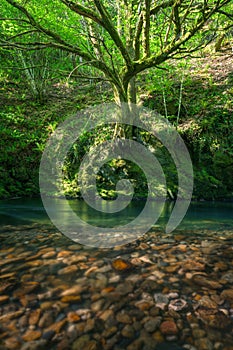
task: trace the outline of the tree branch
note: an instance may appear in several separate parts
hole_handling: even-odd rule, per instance
[[[99,17],[97,13],[90,9],[77,3],[72,2],[74,1],[64,0],[59,0],[70,9],[80,15],[84,17],[89,18],[95,22],[102,26],[104,26],[104,23],[103,23],[101,18]]]
[[[109,15],[107,11],[99,0],[94,0],[94,2],[102,18],[103,26],[109,34],[112,39],[120,51],[125,62],[128,67],[132,66],[132,61],[129,54],[126,49],[116,29],[113,24]]]
[[[143,16],[141,12],[138,21],[136,25],[135,34],[133,42],[133,45],[135,53],[135,60],[139,60],[140,56],[140,37],[142,32],[143,24]]]
[[[181,23],[180,19],[179,8],[181,4],[181,1],[179,0],[175,2],[173,9],[173,21],[175,25],[175,39],[178,39],[180,37],[181,33]]]
[[[116,80],[114,73],[103,61],[96,59],[93,60],[93,56],[89,53],[85,52],[78,47],[69,44],[65,41],[56,33],[46,28],[41,26],[27,10],[27,9],[22,6],[18,3],[13,0],[5,0],[21,12],[27,17],[29,21],[31,26],[35,28],[40,32],[51,38],[56,42],[47,43],[42,45],[37,43],[26,43],[26,45],[32,45],[31,50],[34,44],[34,49],[44,48],[46,46],[58,48],[69,52],[74,53],[84,58],[88,62],[92,61],[92,65],[103,72],[114,81]],[[9,43],[9,47],[25,48],[24,43]],[[5,41],[5,46],[7,46]]]
[[[8,40],[11,40],[21,36],[33,33],[38,33],[38,30],[32,29],[34,30],[29,30],[15,35],[8,38]]]
[[[162,9],[164,9],[173,5],[174,1],[175,0],[167,0],[169,1],[164,1],[160,4],[151,9],[150,14],[151,15],[155,15]]]
[[[229,18],[232,19],[233,19],[233,14],[228,13],[222,10],[218,10],[217,12],[224,15]]]
[[[29,24],[31,23],[27,20],[19,18],[0,18],[0,21],[14,21],[21,22]]]
[[[144,7],[142,11],[143,25],[143,52],[145,57],[149,57],[150,55],[150,12],[151,0],[144,0]]]

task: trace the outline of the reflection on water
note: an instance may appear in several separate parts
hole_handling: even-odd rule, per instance
[[[69,220],[70,207],[78,215],[81,220],[90,224],[102,227],[113,227],[127,224],[136,218],[144,208],[145,202],[141,201],[132,201],[123,211],[115,213],[104,213],[105,207],[102,213],[91,208],[82,200],[71,200],[67,202],[61,199],[56,199],[55,206],[50,209],[65,222]],[[183,229],[187,228],[192,229],[200,229],[204,228],[211,229],[233,229],[233,203],[217,202],[192,202],[186,215],[182,222],[178,228]],[[39,198],[34,199],[26,199],[0,200],[0,219],[1,225],[18,225],[28,223],[51,224],[50,220],[47,215]],[[168,202],[164,204],[154,200],[151,205],[155,214],[161,211],[159,219],[155,224],[156,227],[164,228],[171,214],[174,203]],[[111,203],[103,200],[104,206],[110,206]]]

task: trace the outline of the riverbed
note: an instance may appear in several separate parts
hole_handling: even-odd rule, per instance
[[[22,200],[0,201],[1,228],[0,235],[0,349],[10,349],[37,350],[41,349],[76,350],[167,350],[189,349],[194,350],[233,350],[233,240],[232,203],[193,203],[181,225],[169,235],[165,233],[164,228],[172,208],[168,206],[164,208],[161,217],[148,233],[128,244],[108,249],[90,247],[74,242],[60,232],[51,223],[38,199]],[[138,203],[129,210],[123,221],[133,218],[141,210]],[[84,203],[78,201],[79,213],[88,219],[88,212]]]

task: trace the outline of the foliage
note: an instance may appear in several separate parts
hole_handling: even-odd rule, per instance
[[[0,31],[2,45],[7,48],[26,50],[35,50],[46,49],[50,47],[63,50],[79,57],[82,63],[73,69],[77,71],[84,63],[99,71],[99,77],[108,80],[113,86],[116,101],[129,101],[136,102],[135,77],[141,72],[152,67],[157,67],[167,60],[187,56],[198,50],[212,40],[213,26],[216,33],[216,21],[211,20],[215,15],[229,18],[228,9],[232,0],[200,0],[195,2],[188,0],[179,1],[171,0],[164,1],[136,0],[130,2],[119,0],[114,2],[102,0],[86,1],[76,1],[60,0],[52,1],[44,0],[39,3],[34,0],[25,1],[4,0],[2,7],[2,14]]]
[[[167,1],[139,0],[128,1],[118,0],[113,1],[97,0],[89,1],[43,0],[38,3],[34,0],[3,0],[0,5],[1,12],[0,25],[0,56],[2,64],[0,74],[2,104],[0,118],[1,153],[0,198],[38,194],[38,171],[40,158],[47,138],[60,122],[78,109],[110,100],[138,102],[163,114],[175,125],[185,141],[193,161],[195,173],[194,199],[232,198],[232,109],[232,73],[223,81],[216,81],[209,72],[208,63],[200,68],[194,55],[204,58],[208,51],[208,61],[213,54],[213,49],[209,43],[215,43],[218,49],[223,49],[225,44],[229,45],[232,38],[232,2],[227,0]],[[144,174],[131,162],[113,159],[99,170],[97,186],[102,196],[108,198],[116,196],[115,187],[118,180],[126,177],[132,180],[135,188],[135,197],[142,198],[148,193]],[[80,196],[77,180],[79,164],[86,152],[100,143],[113,137],[113,128],[106,127],[83,135],[72,147],[64,165],[64,188],[67,196]],[[150,146],[164,169],[170,198],[174,200],[177,190],[177,175],[173,163],[163,147],[146,133],[140,131],[138,140]]]

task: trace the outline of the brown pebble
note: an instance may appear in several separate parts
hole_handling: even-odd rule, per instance
[[[119,272],[123,272],[128,270],[132,268],[132,264],[131,263],[126,261],[126,260],[119,258],[116,259],[112,261],[112,265],[113,269]]]
[[[113,316],[113,311],[111,310],[106,310],[102,312],[99,317],[101,319],[104,321],[105,321],[112,316]]]
[[[117,321],[123,323],[127,323],[125,324],[129,323],[132,323],[132,320],[128,314],[121,312],[117,314],[116,317]]]
[[[173,321],[163,321],[160,326],[160,330],[162,334],[167,335],[176,335],[178,332],[178,330],[175,322]]]
[[[80,320],[80,316],[78,315],[77,314],[77,313],[71,311],[71,313],[70,311],[67,315],[67,318],[69,322],[73,322],[74,323],[79,321]]]
[[[78,269],[76,265],[71,265],[66,267],[65,267],[61,269],[58,271],[58,275],[63,275],[75,273]]]
[[[72,254],[74,254],[70,251],[61,251],[57,254],[57,258],[61,258],[66,257]]]
[[[17,350],[21,348],[22,342],[20,338],[16,336],[12,336],[12,337],[6,339],[4,343],[5,343],[6,348],[9,350]]]
[[[9,300],[9,296],[7,295],[0,295],[0,304],[4,303]]]
[[[81,299],[80,295],[69,295],[62,297],[61,302],[68,303],[69,303],[81,300]]]
[[[22,338],[23,338],[24,341],[31,341],[39,339],[41,336],[41,331],[27,330],[25,334],[24,334]]]
[[[135,333],[134,330],[134,329],[131,325],[127,324],[122,330],[121,333],[124,337],[129,338],[133,338]]]
[[[226,289],[225,291],[224,289],[220,296],[222,298],[220,299],[231,301],[229,302],[233,301],[233,289]]]
[[[42,258],[45,259],[53,258],[56,254],[56,252],[54,251],[50,251],[42,255]]]
[[[41,309],[35,309],[37,310],[33,310],[30,314],[29,319],[29,324],[32,325],[36,325],[38,323],[41,313]]]
[[[64,319],[60,321],[53,324],[46,329],[46,331],[50,331],[51,330],[57,332],[55,333],[59,333],[60,331],[66,323],[67,321],[67,319]]]
[[[61,294],[62,298],[64,296],[72,295],[76,295],[81,293],[83,289],[80,285],[76,285],[72,287],[63,291]]]

